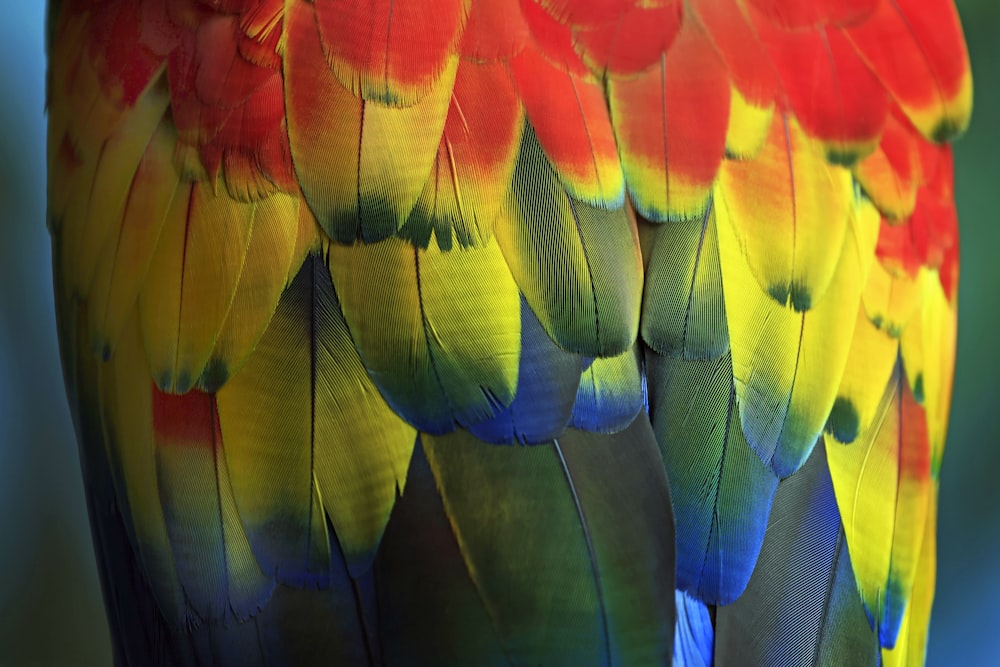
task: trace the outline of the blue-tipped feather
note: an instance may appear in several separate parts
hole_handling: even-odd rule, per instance
[[[713,660],[714,631],[707,606],[699,600],[680,590],[675,590],[677,617],[675,628],[673,660],[674,667],[711,667]]]
[[[545,442],[559,436],[566,427],[577,393],[582,361],[581,357],[560,348],[551,340],[522,296],[521,303],[521,352],[517,391],[513,403],[500,411],[492,418],[470,426],[468,430],[478,438],[493,443],[520,443],[527,444]]]

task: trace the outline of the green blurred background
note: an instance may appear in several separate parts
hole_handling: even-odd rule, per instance
[[[0,244],[0,666],[111,665],[109,646],[85,510],[76,449],[63,392],[54,329],[49,249],[43,214],[45,210],[43,0],[7,1],[0,32],[0,231],[7,239]],[[996,634],[1000,629],[1000,361],[1000,228],[995,213],[1000,181],[1000,4],[993,0],[959,0],[975,74],[976,110],[971,129],[956,148],[957,192],[962,232],[959,352],[948,452],[944,462],[940,497],[938,582],[928,659],[930,665],[1000,665]]]

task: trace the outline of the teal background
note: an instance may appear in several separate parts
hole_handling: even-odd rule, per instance
[[[0,24],[0,666],[59,665],[110,665],[109,645],[85,511],[76,447],[65,401],[55,339],[48,240],[44,224],[45,197],[43,1],[36,0],[7,1]],[[1000,394],[997,383],[1000,376],[1000,227],[994,214],[1000,189],[1000,31],[1000,5],[993,0],[960,0],[975,76],[976,112],[969,132],[956,148],[956,189],[961,220],[962,261],[958,365],[948,449],[943,464],[940,504],[938,583],[929,651],[929,665],[1000,665],[996,644],[1000,627]]]

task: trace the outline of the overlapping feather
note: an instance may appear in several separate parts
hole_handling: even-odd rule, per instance
[[[725,662],[745,649],[760,660],[920,661],[932,594],[936,477],[944,442],[954,358],[957,247],[949,152],[934,145],[967,125],[972,85],[960,29],[949,0],[784,1],[452,0],[434,5],[291,0],[65,1],[54,19],[50,113],[50,213],[69,386],[86,455],[117,514],[95,510],[95,538],[108,563],[139,573],[127,581],[104,575],[113,603],[122,655],[161,650],[175,662],[250,664],[301,659],[313,644],[344,662],[489,664],[510,659],[575,663]],[[164,642],[137,637],[136,617],[164,630]],[[677,521],[675,594],[669,478]]]

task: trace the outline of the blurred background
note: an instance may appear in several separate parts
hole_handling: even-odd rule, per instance
[[[8,2],[0,28],[0,227],[7,240],[0,243],[0,666],[111,665],[111,656],[86,515],[77,452],[62,385],[55,334],[48,236],[45,227],[45,170],[43,1]],[[996,214],[1000,180],[1000,7],[996,0],[959,0],[974,68],[976,109],[970,131],[956,147],[956,187],[961,224],[962,266],[958,365],[948,448],[941,476],[938,581],[927,664],[998,665],[997,634],[1000,629],[1000,370],[1000,224]]]

